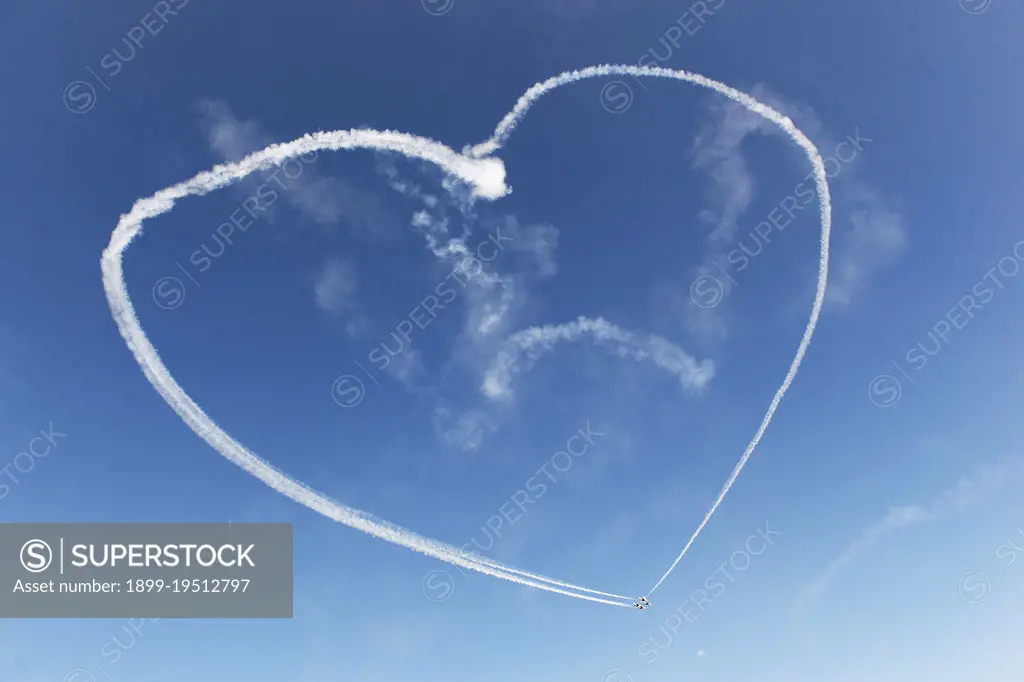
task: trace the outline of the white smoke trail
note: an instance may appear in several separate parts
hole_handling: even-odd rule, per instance
[[[366,533],[456,565],[524,585],[600,603],[629,608],[628,597],[593,590],[513,568],[426,537],[337,502],[290,478],[226,434],[177,384],[144,333],[133,308],[123,276],[123,256],[131,241],[142,232],[142,222],[170,211],[178,199],[205,194],[228,185],[256,171],[279,165],[294,157],[315,151],[364,148],[393,151],[434,163],[472,186],[477,197],[493,200],[509,193],[501,160],[481,157],[502,145],[533,101],[552,89],[577,80],[615,74],[676,78],[718,91],[777,124],[804,149],[814,165],[822,213],[822,248],[817,295],[809,324],[787,378],[773,400],[765,419],[717,500],[686,547],[655,587],[659,586],[684,555],[724,497],[757,444],[795,373],[808,345],[820,311],[827,274],[830,203],[823,162],[813,145],[784,115],[723,84],[693,73],[649,67],[602,66],[562,74],[530,88],[501,122],[490,140],[461,155],[433,140],[392,131],[359,130],[319,132],[288,143],[273,145],[236,163],[219,165],[185,182],[160,191],[148,198],[138,200],[129,213],[122,215],[102,256],[103,281],[111,311],[123,338],[152,385],[190,428],[222,455],[286,496],[329,518]]]
[[[714,365],[711,361],[698,362],[681,349],[665,339],[655,335],[642,338],[601,318],[592,319],[581,316],[573,322],[524,329],[508,337],[505,342],[506,349],[500,353],[485,374],[481,389],[485,396],[497,400],[510,398],[512,394],[511,383],[514,375],[522,371],[528,371],[539,358],[559,343],[576,341],[584,335],[589,335],[598,342],[610,344],[621,357],[632,357],[637,361],[649,360],[662,369],[676,376],[683,387],[699,389],[707,385],[714,375]],[[519,353],[525,353],[528,366],[521,369],[518,360]]]
[[[503,165],[499,159],[478,160],[461,157],[452,150],[431,140],[389,131],[353,130],[309,135],[292,142],[273,146],[249,156],[234,164],[224,164],[137,202],[129,213],[121,217],[102,259],[103,282],[114,318],[124,339],[150,382],[187,425],[221,454],[281,493],[329,518],[377,537],[459,566],[522,584],[597,602],[621,606],[629,605],[569,591],[575,590],[623,600],[629,597],[583,588],[535,574],[506,567],[498,562],[471,554],[459,548],[426,538],[413,532],[337,502],[290,478],[235,440],[215,423],[174,380],[145,334],[135,313],[123,276],[123,255],[133,239],[142,233],[142,222],[170,211],[177,200],[190,195],[202,195],[235,182],[256,171],[280,164],[291,158],[320,149],[388,149],[433,162],[475,187],[478,196],[494,199],[505,194]]]
[[[558,87],[583,79],[613,75],[646,76],[682,80],[710,89],[723,95],[778,125],[806,154],[813,167],[820,207],[821,225],[819,271],[816,292],[808,323],[788,372],[773,398],[761,424],[711,507],[679,555],[648,593],[653,593],[671,573],[693,544],[723,500],[752,455],[771,421],[777,408],[796,375],[813,335],[823,303],[827,283],[831,221],[831,203],[824,162],[816,147],[793,123],[789,118],[753,98],[722,83],[691,72],[652,67],[601,65],[558,75],[529,88],[499,124],[489,140],[464,150],[464,154],[476,158],[491,154],[502,147],[533,103],[543,95]]]

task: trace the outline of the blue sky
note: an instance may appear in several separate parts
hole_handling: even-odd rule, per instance
[[[0,679],[63,680],[80,667],[99,679],[157,682],[188,677],[306,682],[343,678],[590,680],[596,682],[759,679],[1018,680],[1024,514],[1020,509],[1024,227],[1020,220],[1020,8],[1005,0],[923,3],[661,3],[531,0],[500,8],[462,2],[408,2],[356,10],[313,3],[122,2],[116,7],[48,6],[17,0],[0,8],[4,101],[0,294],[0,517],[2,521],[281,521],[295,524],[295,618],[281,621],[157,620],[128,635],[128,619],[1,622]],[[101,284],[99,258],[119,217],[137,200],[219,163],[311,131],[366,127],[430,136],[457,150],[484,140],[527,87],[569,68],[638,62],[705,73],[786,112],[826,156],[834,207],[832,266],[824,312],[802,369],[749,466],[695,545],[642,613],[578,601],[454,568],[332,523],[264,486],[194,436],[148,384],[116,330]],[[175,378],[231,434],[276,465],[328,495],[420,532],[530,570],[620,594],[641,594],[665,570],[700,521],[749,440],[790,364],[813,300],[819,230],[802,153],[763,121],[687,84],[610,78],[571,84],[543,97],[500,152],[513,194],[473,204],[433,166],[368,151],[318,154],[274,177],[261,173],[156,218],[125,254],[125,276],[141,322]],[[536,494],[537,477],[581,430],[592,434],[584,453]],[[451,284],[455,266],[442,251],[455,238],[487,260],[479,274]],[[215,230],[268,188],[276,197],[226,245]],[[488,531],[521,490],[532,495],[524,515]],[[19,455],[42,431],[53,438],[46,456]],[[425,325],[422,302],[433,294],[446,303]],[[403,320],[411,338],[395,351]]]

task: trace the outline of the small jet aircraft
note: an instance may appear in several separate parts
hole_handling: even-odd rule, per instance
[[[640,604],[641,603],[634,603],[633,605],[637,608],[641,610],[645,609],[646,608],[645,606]]]
[[[646,598],[647,597],[640,597],[640,603],[641,601],[644,606],[650,606],[650,604]]]

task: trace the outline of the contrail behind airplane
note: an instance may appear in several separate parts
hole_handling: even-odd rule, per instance
[[[563,74],[530,88],[500,124],[491,139],[463,155],[433,140],[394,131],[359,130],[320,132],[256,152],[235,163],[222,164],[137,202],[129,213],[122,215],[101,258],[103,284],[116,325],[148,380],[185,423],[219,453],[282,494],[327,517],[368,534],[458,566],[521,584],[594,602],[629,608],[632,602],[630,598],[575,585],[511,567],[421,535],[331,499],[282,472],[231,437],[212,420],[175,381],[144,332],[134,310],[123,275],[123,256],[133,239],[143,232],[143,222],[169,212],[180,198],[203,195],[229,185],[258,170],[264,170],[301,155],[325,149],[371,149],[392,151],[434,163],[471,186],[476,197],[494,201],[508,193],[502,160],[482,155],[501,147],[533,101],[549,90],[580,79],[615,74],[676,78],[716,90],[780,125],[807,153],[814,165],[822,211],[822,252],[817,295],[810,322],[787,378],[773,401],[765,420],[716,502],[686,547],[655,587],[673,570],[710,518],[750,456],[796,371],[811,337],[819,313],[826,279],[830,217],[829,198],[822,159],[808,139],[785,117],[748,96],[711,79],[683,71],[623,66],[601,66]]]

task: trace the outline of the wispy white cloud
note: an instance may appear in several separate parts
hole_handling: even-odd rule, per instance
[[[356,294],[358,289],[356,264],[353,260],[334,257],[327,259],[315,276],[312,283],[313,297],[317,307],[335,321],[343,324],[345,333],[350,337],[365,336],[373,326],[359,303]]]
[[[1013,476],[1019,475],[1021,468],[1016,461],[1001,465],[991,465],[980,467],[974,476],[960,478],[955,487],[943,494],[933,507],[932,513],[937,516],[952,513],[983,504]]]
[[[494,415],[482,409],[473,409],[460,413],[444,405],[439,405],[433,410],[432,421],[436,433],[443,443],[449,447],[461,450],[465,452],[474,452],[479,450],[486,438],[498,430],[499,424]]]
[[[354,263],[348,260],[330,259],[325,264],[318,277],[314,288],[315,300],[319,308],[325,312],[340,315],[355,305],[354,294],[356,287],[356,273]]]
[[[801,592],[796,603],[800,604],[822,593],[840,573],[867,552],[886,536],[894,532],[939,519],[951,514],[983,503],[1004,485],[1011,468],[1004,466],[990,466],[979,469],[974,476],[961,478],[954,488],[944,493],[929,507],[914,505],[891,507],[883,518],[863,530],[857,538],[848,546],[815,578]]]
[[[555,254],[559,244],[560,231],[552,225],[544,223],[534,224],[523,224],[513,215],[505,215],[499,224],[503,233],[509,238],[508,251],[513,258],[510,267],[519,273],[542,279],[550,278],[556,275],[558,270]]]
[[[550,224],[523,224],[513,214],[485,220],[476,214],[474,196],[461,184],[446,178],[442,180],[443,192],[435,194],[424,189],[422,182],[400,172],[392,155],[380,155],[377,169],[387,180],[392,189],[420,204],[412,214],[409,223],[411,229],[422,236],[428,250],[445,266],[457,266],[470,257],[474,271],[464,297],[466,310],[464,331],[455,344],[454,356],[464,355],[465,347],[484,348],[509,329],[513,311],[522,305],[532,283],[552,277],[557,273],[556,253],[560,232]],[[494,245],[477,249],[478,244],[488,240]],[[437,170],[418,168],[425,175]]]
[[[755,182],[743,150],[743,144],[752,133],[772,134],[777,129],[762,117],[728,100],[712,97],[706,101],[703,119],[690,150],[692,167],[707,174],[709,178],[707,206],[698,213],[698,220],[706,236],[707,249],[702,260],[693,274],[694,278],[712,278],[720,284],[722,299],[727,298],[735,286],[728,277],[723,277],[715,265],[735,241],[740,219],[748,209],[756,193]],[[702,341],[720,341],[729,335],[729,326],[723,305],[706,308],[695,305],[688,296],[679,296],[684,301],[683,315],[690,332]]]
[[[225,160],[233,162],[239,160],[256,149],[261,148],[260,144],[268,142],[268,137],[256,121],[239,121],[226,103],[219,100],[202,100],[198,106],[202,115],[201,123],[206,131],[211,148]]]
[[[826,303],[834,309],[848,306],[859,291],[865,287],[871,275],[879,269],[893,262],[908,245],[908,239],[902,215],[888,206],[876,190],[854,179],[850,184],[848,195],[839,197],[840,205],[846,207],[846,229],[837,233],[837,244],[834,267],[826,294]]]
[[[883,519],[863,530],[856,540],[845,549],[803,590],[803,599],[811,598],[821,593],[833,580],[838,574],[871,548],[880,540],[889,533],[921,523],[932,518],[931,512],[918,505],[891,508]]]
[[[461,342],[474,346],[479,350],[493,350],[493,345],[514,326],[516,313],[524,308],[530,296],[531,287],[539,281],[553,277],[558,273],[555,255],[559,240],[559,230],[550,224],[522,224],[514,215],[506,215],[487,226],[487,230],[501,241],[503,249],[500,260],[494,267],[501,272],[494,277],[481,279],[479,289],[472,292],[468,298],[467,320]]]
[[[396,356],[392,356],[391,361],[385,369],[395,380],[409,388],[418,394],[422,394],[426,391],[416,383],[425,370],[422,352],[418,349],[410,347]]]
[[[450,386],[467,373],[475,379],[497,352],[529,298],[532,285],[557,275],[556,254],[560,232],[550,224],[521,222],[514,214],[483,218],[477,214],[474,196],[462,183],[439,177],[436,169],[424,164],[409,163],[390,154],[379,154],[376,169],[391,188],[413,203],[408,221],[409,231],[421,237],[427,250],[445,270],[455,268],[467,286],[457,288],[462,311],[462,325],[449,347],[449,355],[437,368],[441,383]],[[462,404],[458,406],[441,398],[441,393],[429,384],[428,371],[417,353],[409,372],[395,375],[407,391],[433,403],[431,418],[436,436],[447,447],[471,453],[480,449],[487,438],[499,430],[505,413],[491,405]],[[438,190],[431,189],[436,182],[440,184]]]
[[[754,194],[754,182],[741,146],[748,136],[757,131],[765,132],[770,125],[764,118],[730,101],[715,98],[708,101],[708,111],[692,145],[692,164],[694,168],[706,172],[712,180],[709,191],[709,206],[701,211],[697,216],[708,232],[708,239],[712,244],[731,243],[735,237],[740,217],[750,204]]]
[[[825,157],[833,192],[833,243],[829,284],[826,294],[827,310],[839,311],[849,305],[877,271],[893,262],[907,246],[907,235],[902,215],[883,194],[858,175],[859,160],[848,144],[839,150],[844,141],[828,133],[812,108],[781,97],[762,84],[752,90],[753,96],[791,117],[814,141]],[[696,135],[691,152],[693,168],[704,172],[710,178],[707,205],[697,216],[706,233],[707,253],[693,273],[693,278],[714,278],[725,302],[735,287],[733,280],[722,274],[716,265],[736,242],[740,222],[746,214],[757,192],[756,183],[744,149],[745,142],[755,133],[777,136],[780,130],[761,117],[732,102],[713,98],[707,103],[702,124]],[[704,309],[688,299],[683,306],[686,326],[698,339],[717,342],[729,335],[728,306],[718,304]]]
[[[394,159],[383,154],[378,161],[378,172],[386,177],[391,188],[403,195],[418,202],[420,206],[411,216],[408,226],[423,238],[426,247],[442,266],[459,269],[468,285],[459,293],[466,310],[465,334],[455,341],[453,355],[459,355],[460,344],[493,334],[502,326],[516,296],[515,276],[501,274],[498,260],[505,259],[510,245],[514,248],[521,235],[511,233],[507,226],[500,225],[474,240],[479,221],[474,212],[472,196],[455,183],[445,183],[441,196],[424,190],[419,180],[406,177],[398,169]],[[485,258],[479,257],[477,241],[490,239],[501,249],[487,248]]]

